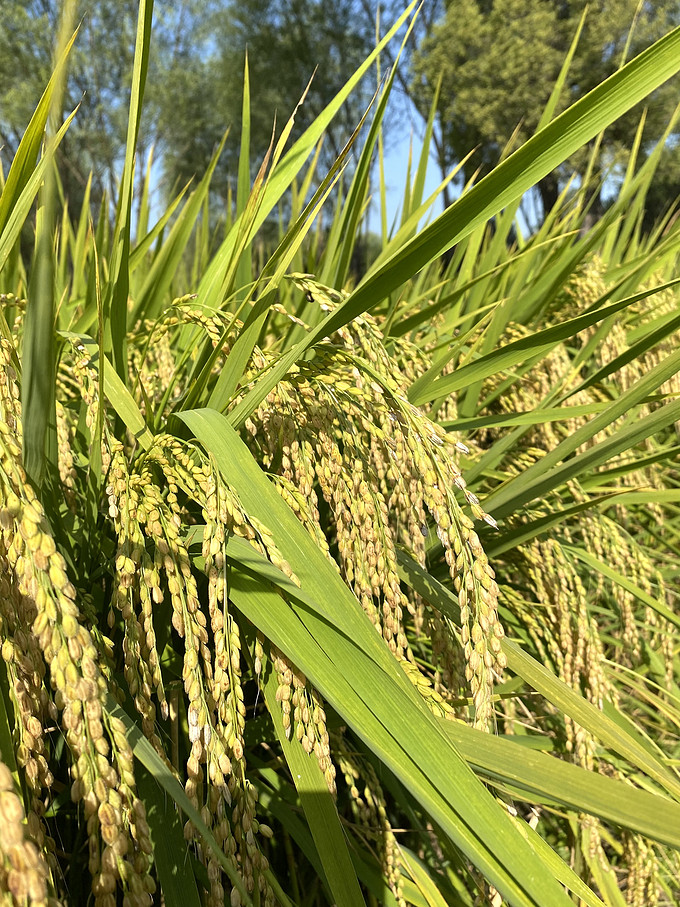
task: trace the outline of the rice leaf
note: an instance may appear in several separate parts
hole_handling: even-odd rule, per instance
[[[284,601],[276,591],[267,589],[259,570],[249,577],[235,570],[230,593],[237,607],[285,653],[289,655],[354,730],[420,801],[440,826],[506,897],[511,904],[559,904],[565,900],[560,887],[547,878],[525,843],[510,831],[509,819],[486,793],[453,748],[443,745],[445,740],[403,673],[344,584],[271,486],[228,421],[214,410],[194,410],[180,415],[237,489],[245,507],[269,525],[282,552],[307,591],[331,618],[331,622],[312,608]]]
[[[606,746],[639,768],[656,781],[677,800],[680,801],[680,782],[668,768],[628,733],[612,721],[601,711],[575,692],[534,659],[512,640],[506,639],[503,643],[503,649],[508,660],[508,667],[550,702],[585,728]],[[460,619],[457,599],[439,582],[404,553],[400,551],[398,557],[401,578],[417,592],[458,624]]]
[[[289,741],[283,726],[281,709],[276,699],[277,680],[271,666],[264,681],[264,696],[273,721],[279,743],[302,805],[324,872],[333,900],[340,907],[361,907],[365,905],[349,853],[345,834],[339,820],[335,804],[315,756],[307,754],[295,739]]]
[[[136,780],[140,796],[145,805],[154,851],[154,860],[165,904],[169,907],[200,907],[201,901],[191,866],[189,846],[184,838],[183,829],[174,801],[163,789],[154,776],[144,765],[140,764],[136,770]]]

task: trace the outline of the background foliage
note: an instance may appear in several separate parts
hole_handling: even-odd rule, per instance
[[[147,122],[138,151],[142,159],[153,145],[162,164],[164,197],[169,198],[173,189],[204,173],[226,127],[232,134],[219,161],[211,188],[224,198],[235,186],[240,139],[241,79],[246,49],[250,52],[252,102],[250,139],[255,159],[262,157],[270,141],[276,115],[281,128],[312,78],[305,105],[298,110],[293,135],[298,136],[339,90],[347,72],[356,69],[374,45],[377,9],[366,0],[288,0],[272,3],[244,0],[186,0],[180,4],[157,2],[146,99]],[[455,165],[464,161],[458,185],[496,165],[508,143],[525,141],[536,129],[585,8],[585,1],[536,3],[531,0],[462,0],[449,4],[426,0],[404,46],[393,100],[385,123],[387,148],[399,140],[413,110],[425,125],[439,83],[436,119],[430,142],[443,179]],[[103,2],[93,8],[80,4],[81,37],[72,55],[65,107],[82,106],[58,154],[65,195],[79,209],[90,170],[94,171],[90,199],[98,206],[103,188],[113,191],[125,141],[128,87],[132,60],[135,4]],[[635,0],[610,0],[590,6],[558,104],[562,110],[678,23],[677,2],[642,4]],[[48,76],[59,6],[56,0],[24,3],[3,2],[1,125],[3,163],[7,166]],[[598,217],[619,188],[642,105],[611,125],[594,156],[592,144],[539,182],[539,222],[557,201],[558,194],[573,171],[583,177],[590,162],[596,169],[604,190],[593,212]],[[365,79],[329,125],[320,160],[328,168],[369,103],[376,83]],[[644,160],[670,121],[676,104],[677,81],[670,80],[644,101],[646,116],[639,161]],[[658,166],[654,189],[646,197],[648,228],[678,194],[673,139]],[[380,5],[381,28],[401,15],[403,4],[392,1]],[[397,45],[385,49],[384,58],[392,64]],[[448,205],[454,196],[447,185],[443,199]]]

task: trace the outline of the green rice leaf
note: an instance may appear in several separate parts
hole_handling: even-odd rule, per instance
[[[333,900],[340,907],[366,907],[348,849],[346,837],[340,822],[335,804],[315,756],[306,753],[296,739],[289,740],[284,730],[280,705],[276,700],[277,678],[270,664],[264,680],[263,690],[268,709],[272,718],[277,737],[296,789],[316,847]]]
[[[249,451],[224,417],[213,410],[194,410],[179,416],[212,455],[249,512],[268,525],[281,551],[301,581],[306,604],[292,598],[286,603],[273,586],[269,588],[259,570],[233,571],[230,595],[238,609],[284,652],[288,654],[366,744],[406,786],[457,846],[479,867],[511,904],[565,904],[563,890],[547,876],[527,845],[511,826],[509,819],[478,782],[452,746],[447,745],[433,719],[349,590],[263,475]],[[309,596],[322,607],[310,607]]]
[[[560,343],[597,323],[614,315],[655,292],[680,284],[679,278],[653,291],[646,290],[602,308],[578,316],[568,321],[504,345],[475,361],[455,370],[451,375],[437,378],[431,370],[414,382],[409,391],[409,399],[415,406],[445,396],[514,366],[532,357],[543,357]]]
[[[189,846],[184,838],[183,827],[174,801],[145,766],[140,763],[135,774],[140,797],[144,803],[154,851],[154,861],[165,904],[169,907],[201,907],[201,901],[196,882],[192,871]]]
[[[253,907],[253,903],[246,890],[239,874],[224,854],[220,846],[202,819],[200,813],[192,804],[180,783],[124,709],[109,694],[107,698],[106,713],[117,718],[125,725],[128,739],[135,757],[146,769],[153,779],[192,822],[203,841],[239,893],[245,907]]]
[[[680,850],[680,804],[663,796],[639,789],[628,783],[587,770],[518,744],[511,735],[503,737],[484,734],[459,722],[442,721],[442,725],[458,750],[476,772],[491,783],[511,792],[512,796],[533,803],[564,807],[575,812],[585,812],[618,826],[629,829]]]
[[[125,159],[115,224],[110,262],[110,279],[106,306],[108,315],[107,324],[110,329],[111,350],[115,369],[122,382],[127,382],[127,359],[126,344],[129,285],[129,263],[131,240],[131,215],[134,180],[135,155],[139,133],[143,98],[149,59],[151,26],[153,14],[153,0],[140,0],[128,122]]]
[[[66,45],[32,117],[22,136],[0,196],[0,236],[4,239],[4,232],[13,211],[19,206],[23,209],[27,200],[22,197],[30,182],[36,186],[31,196],[31,203],[37,192],[40,180],[36,183],[34,178],[44,134],[54,94],[64,77],[64,69],[77,34],[77,29]],[[4,262],[1,251],[4,243],[0,240],[0,270]],[[62,128],[59,132],[62,137],[65,130]]]
[[[650,595],[627,577],[603,562],[587,551],[570,545],[564,545],[563,549],[567,555],[584,563],[593,570],[620,586],[657,613],[665,620],[680,628],[680,616],[676,615],[664,602]]]

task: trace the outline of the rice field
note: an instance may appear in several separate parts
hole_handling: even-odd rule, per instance
[[[3,905],[374,907],[501,907],[669,907],[680,903],[680,567],[680,322],[677,272],[680,238],[674,205],[652,232],[643,232],[644,201],[664,142],[638,167],[634,153],[619,195],[600,220],[585,229],[595,183],[568,186],[535,235],[523,235],[516,216],[523,193],[680,69],[680,30],[675,30],[556,118],[557,85],[537,134],[435,217],[424,191],[429,136],[406,179],[400,223],[386,224],[384,178],[376,193],[382,228],[378,258],[357,278],[351,261],[366,232],[373,158],[383,174],[381,126],[394,74],[389,72],[364,120],[330,173],[318,172],[316,150],[335,112],[415,8],[411,5],[317,121],[291,146],[291,119],[262,163],[242,154],[237,190],[225,205],[210,192],[214,167],[151,217],[151,162],[137,161],[152,7],[141,0],[126,158],[117,198],[73,212],[63,203],[53,157],[70,119],[57,126],[71,38],[66,22],[61,57],[2,185],[0,210],[0,900]],[[261,237],[274,221],[280,226],[271,248]]]

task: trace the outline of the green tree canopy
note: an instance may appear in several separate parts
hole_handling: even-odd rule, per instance
[[[223,191],[234,172],[241,118],[244,64],[247,49],[251,80],[251,144],[254,166],[258,165],[270,141],[275,120],[281,128],[295,108],[313,75],[311,87],[296,116],[296,135],[313,120],[370,52],[376,38],[369,19],[358,13],[356,0],[201,0],[156,0],[154,7],[154,38],[144,102],[144,147],[137,150],[141,155],[154,143],[164,166],[166,190],[203,172],[226,128],[231,126],[231,136],[214,182],[215,190]],[[134,0],[88,0],[77,5],[82,27],[71,58],[65,108],[81,107],[62,146],[59,169],[66,196],[77,208],[91,170],[93,174],[93,200],[96,204],[105,188],[110,188],[126,139],[126,101],[129,90],[138,3]],[[52,49],[61,4],[56,0],[3,0],[0,52],[0,158],[6,170],[51,71]],[[330,160],[336,156],[360,119],[375,89],[375,83],[367,78],[362,91],[356,92],[329,129],[325,152]]]
[[[370,52],[375,36],[363,17],[356,17],[354,0],[233,0],[214,4],[207,15],[201,16],[201,28],[180,61],[168,59],[167,78],[162,79],[162,124],[165,137],[166,173],[173,180],[184,181],[205,168],[211,152],[228,124],[233,130],[218,172],[217,186],[234,174],[241,114],[244,64],[247,51],[251,90],[251,145],[255,159],[261,159],[271,139],[275,120],[280,130],[295,109],[311,78],[309,93],[296,114],[294,137],[311,123]],[[366,79],[363,90],[355,94],[328,130],[325,153],[330,161],[335,159],[364,112],[376,86]]]
[[[137,8],[136,0],[99,0],[99,3],[79,4],[78,15],[82,17],[78,39],[70,56],[69,78],[64,105],[69,112],[79,105],[79,110],[59,151],[60,174],[66,196],[76,204],[82,196],[90,170],[93,174],[93,200],[98,201],[104,188],[108,187],[124,142],[127,119],[127,92],[123,89],[130,84],[134,46]],[[55,0],[33,0],[26,2],[3,0],[0,39],[0,158],[6,169],[48,80],[52,67],[52,55],[61,4]]]
[[[580,0],[458,0],[448,3],[443,16],[421,43],[412,60],[412,97],[421,114],[427,115],[439,78],[442,84],[438,105],[439,131],[437,150],[441,171],[446,171],[471,151],[476,149],[463,171],[467,180],[480,168],[482,173],[495,164],[514,135],[518,144],[533,134],[557,78],[586,3]],[[638,0],[601,0],[590,4],[586,22],[557,112],[614,72],[624,59],[629,59],[677,24],[680,6],[675,0],[641,4]],[[624,161],[642,111],[639,107],[609,129],[601,147],[599,163],[603,173],[618,161]],[[661,135],[677,103],[677,82],[666,84],[647,100],[645,135],[647,147]],[[587,148],[539,185],[544,211],[556,200],[561,178],[573,172],[583,172],[588,155]]]

